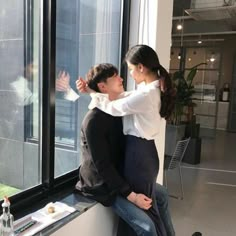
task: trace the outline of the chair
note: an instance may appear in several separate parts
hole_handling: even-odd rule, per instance
[[[168,187],[167,184],[167,171],[175,169],[177,169],[178,167],[180,180],[181,190],[181,195],[180,197],[172,195],[169,196],[172,197],[183,200],[184,196],[183,183],[182,178],[181,163],[188,145],[190,140],[190,138],[188,138],[177,142],[175,149],[175,150],[169,161],[170,162],[166,162],[166,157],[165,160],[164,172],[165,174],[165,182],[166,188]]]

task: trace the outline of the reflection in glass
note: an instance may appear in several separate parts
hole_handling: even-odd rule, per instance
[[[1,1],[0,5],[2,14],[1,13],[0,52],[1,57],[0,82],[0,98],[1,96],[0,113],[0,200],[5,195],[10,196],[16,193],[34,186],[40,184],[40,176],[41,172],[38,148],[38,144],[32,141],[38,139],[39,121],[39,107],[41,102],[38,95],[39,89],[39,57],[39,50],[40,32],[39,28],[40,8],[41,1],[33,1],[13,0],[11,1]]]
[[[78,168],[79,164],[79,158],[80,126],[87,109],[90,99],[88,95],[80,94],[80,98],[76,97],[76,92],[75,82],[79,76],[84,77],[91,66],[100,63],[109,62],[119,67],[120,57],[120,43],[121,13],[122,0],[66,0],[68,1],[57,0],[57,6],[56,51],[56,70],[57,74],[56,85],[56,105],[55,144],[56,148],[55,153],[55,177],[59,176]]]
[[[218,48],[202,48],[198,47],[200,48],[187,48],[186,51],[186,55],[185,68],[190,68],[198,64],[203,63],[207,63],[207,65],[202,65],[198,68],[201,69],[219,69],[220,63],[220,53]]]
[[[171,50],[170,61],[170,69],[173,70],[179,70],[180,61],[179,57],[180,51],[182,49],[178,48],[174,48],[174,46]]]
[[[208,64],[199,66],[195,77],[192,84],[194,87],[195,92],[192,96],[196,105],[194,109],[198,123],[200,123],[201,127],[215,129],[216,125],[216,116],[218,103],[217,100],[217,92],[219,88],[220,64],[220,48],[216,47],[188,47],[184,48],[185,55],[178,60],[178,53],[180,52],[180,48],[176,47],[171,49],[170,72],[173,73],[179,70],[179,67],[181,59],[184,60],[185,78],[190,71],[190,69],[198,64],[206,62]]]

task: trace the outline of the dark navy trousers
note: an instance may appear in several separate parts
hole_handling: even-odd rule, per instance
[[[130,185],[133,190],[137,193],[142,193],[151,198],[152,198],[153,203],[151,208],[145,212],[153,221],[155,225],[158,236],[167,236],[166,231],[164,225],[162,221],[157,207],[155,194],[156,180],[159,169],[159,159],[154,140],[148,140],[129,135],[126,135],[126,148],[124,170],[124,176],[127,181]]]

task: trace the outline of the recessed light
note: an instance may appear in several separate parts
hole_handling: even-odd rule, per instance
[[[177,26],[177,30],[182,30],[183,28],[182,24],[178,24]]]

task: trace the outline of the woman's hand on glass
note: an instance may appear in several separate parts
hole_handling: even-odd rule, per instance
[[[57,77],[56,82],[56,91],[65,92],[67,92],[70,88],[70,77],[69,73],[68,73],[64,71],[60,71]]]

